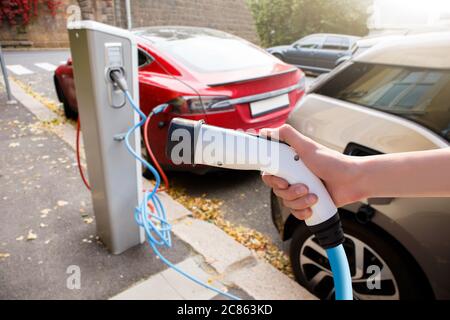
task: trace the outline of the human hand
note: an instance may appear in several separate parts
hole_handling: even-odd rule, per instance
[[[284,125],[276,129],[264,129],[259,133],[262,135],[275,137],[287,143],[296,150],[302,160],[309,169],[318,177],[322,180],[334,202],[337,207],[365,198],[361,190],[357,186],[359,176],[358,161],[353,157],[347,156],[324,146],[303,135],[289,125]],[[307,185],[301,184],[289,185],[287,181],[281,178],[267,174],[263,174],[262,178],[265,184],[272,188],[275,195],[282,199],[284,206],[290,209],[292,214],[298,218],[303,220],[309,218],[312,213],[311,207],[318,201],[316,194],[309,193]]]

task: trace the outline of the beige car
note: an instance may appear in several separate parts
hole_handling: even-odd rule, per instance
[[[349,155],[358,156],[432,149],[450,147],[450,33],[416,35],[382,43],[353,58],[313,84],[310,92],[293,111],[288,122],[304,134],[329,147]],[[450,299],[450,198],[382,198],[351,204],[340,209],[346,235],[345,247],[351,268],[355,299],[406,299],[427,298]],[[272,213],[274,221],[284,240],[292,239],[290,246],[290,255],[296,279],[320,298],[334,298],[333,285],[328,261],[324,252],[302,222],[292,217],[276,196],[272,195]]]

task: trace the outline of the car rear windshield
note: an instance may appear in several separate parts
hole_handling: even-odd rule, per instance
[[[450,140],[450,70],[443,70],[429,69],[359,63],[353,63],[316,89],[316,93],[394,114],[418,123],[432,130],[443,137],[448,141]]]
[[[169,27],[165,28],[150,28],[143,30],[136,30],[135,34],[150,42],[164,54],[173,58],[178,62],[194,71],[207,73],[212,72],[219,72],[236,70],[262,66],[271,66],[273,63],[273,58],[267,53],[250,43],[226,33],[210,29],[196,28],[178,28]]]

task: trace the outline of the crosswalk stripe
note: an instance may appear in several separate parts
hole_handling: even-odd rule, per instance
[[[49,63],[43,62],[41,63],[35,63],[34,65],[38,67],[47,71],[54,71],[57,67],[54,65]]]
[[[21,65],[7,65],[7,69],[8,69],[12,72],[17,75],[20,75],[33,74],[33,71],[30,70],[26,68]]]

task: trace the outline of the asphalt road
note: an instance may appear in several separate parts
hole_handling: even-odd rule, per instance
[[[277,231],[273,224],[270,211],[270,190],[262,183],[259,172],[223,171],[200,175],[186,173],[174,172],[169,175],[176,185],[185,188],[188,194],[198,196],[205,194],[210,198],[224,200],[223,211],[226,219],[234,223],[249,227],[265,234],[270,237],[275,244],[283,248]],[[54,50],[50,51],[4,51],[5,59],[9,74],[31,86],[34,90],[40,94],[57,101],[52,78],[54,68],[66,60],[70,54],[68,50]],[[307,83],[311,82],[313,78],[307,77]]]

